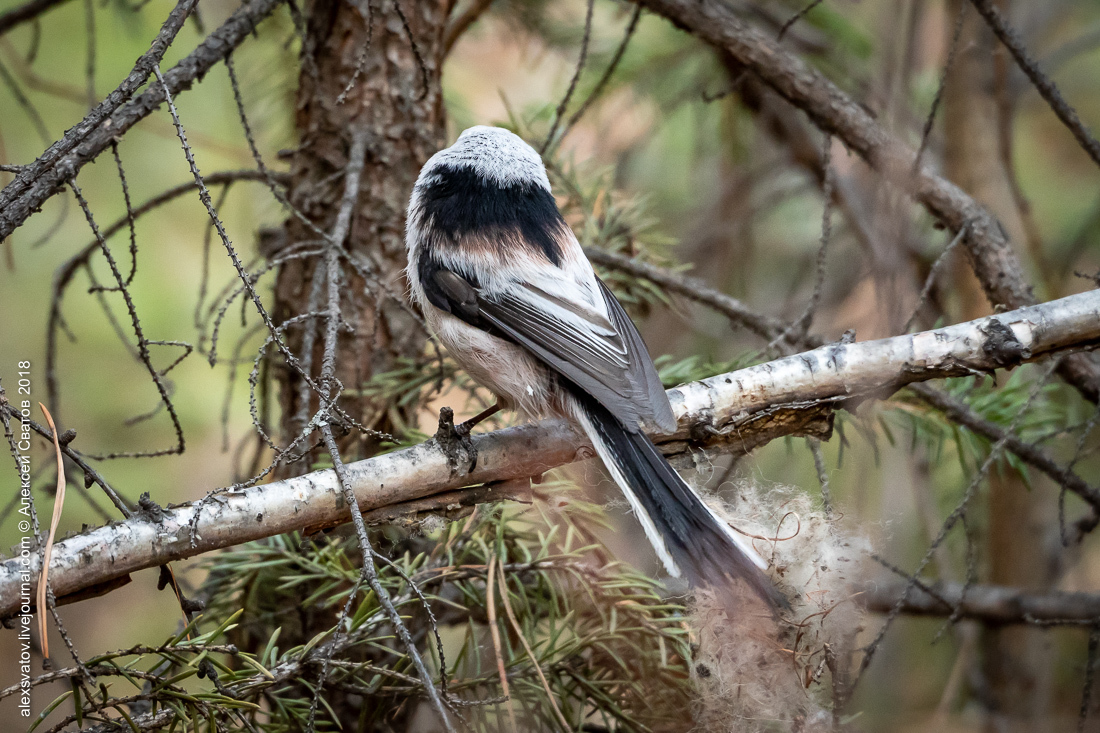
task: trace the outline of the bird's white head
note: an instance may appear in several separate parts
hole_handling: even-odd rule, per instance
[[[550,192],[551,187],[540,155],[519,136],[504,128],[478,125],[467,129],[461,133],[453,145],[436,153],[422,169],[417,186],[429,183],[440,167],[466,168],[503,187],[536,184]]]

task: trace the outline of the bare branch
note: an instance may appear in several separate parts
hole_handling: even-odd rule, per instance
[[[11,230],[3,230],[12,220],[7,207],[24,194],[35,180],[60,159],[79,145],[106,119],[131,98],[133,94],[147,79],[166,52],[196,4],[198,0],[180,0],[168,17],[147,52],[138,59],[133,69],[120,85],[75,126],[69,129],[63,137],[48,148],[36,161],[25,168],[0,194],[0,238],[7,236]],[[75,169],[61,178],[71,178],[77,173]]]
[[[1022,71],[1027,76],[1058,118],[1070,131],[1081,146],[1096,164],[1100,166],[1100,144],[1084,125],[1074,109],[1064,98],[1052,80],[1044,74],[1036,61],[1031,58],[1015,30],[1008,23],[1000,11],[988,0],[970,0],[997,37],[1009,51]]]
[[[1100,289],[1032,307],[927,332],[867,342],[830,344],[812,351],[675,388],[669,394],[681,428],[663,439],[667,448],[686,450],[693,435],[724,434],[733,442],[752,433],[754,419],[779,409],[836,407],[860,399],[883,398],[904,384],[933,378],[989,371],[1065,350],[1091,347],[1100,342]],[[166,510],[159,522],[142,517],[79,534],[58,544],[50,581],[59,597],[124,576],[132,572],[212,550],[307,527],[333,526],[349,519],[334,472],[329,470],[270,484],[220,493],[205,501]],[[552,420],[481,435],[474,440],[479,456],[475,471],[460,476],[434,441],[347,465],[345,479],[363,510],[376,509],[462,487],[533,476],[589,455],[582,440],[563,422]],[[22,568],[16,560],[0,564],[0,617],[17,609]],[[1082,498],[1096,506],[1100,501],[1093,491]]]
[[[22,23],[35,20],[54,7],[62,4],[68,0],[31,0],[31,1],[0,14],[0,34],[5,33]]]
[[[157,109],[165,100],[164,88],[158,84],[150,85],[146,91],[124,104],[131,94],[143,83],[164,53],[175,34],[166,37],[167,22],[148,53],[142,57],[126,80],[80,123],[30,165],[24,167],[13,182],[0,191],[0,239],[7,237],[57,192],[59,186],[76,175],[81,168],[109,147],[112,141]],[[241,7],[220,27],[208,36],[199,46],[164,75],[167,86],[173,95],[185,90],[247,38],[261,20],[271,13],[284,0],[252,0]],[[178,5],[168,21],[181,25],[186,16],[176,18],[183,8],[189,8],[196,0],[187,0]]]
[[[914,586],[901,610],[903,614],[946,617],[957,612],[959,618],[973,619],[992,624],[1083,623],[1092,624],[1100,615],[1100,595],[1085,593],[1052,591],[1032,592],[1010,587],[937,582]],[[905,590],[906,582],[887,584],[868,584],[862,588],[856,600],[867,609],[879,613],[889,613]]]
[[[977,275],[990,302],[1015,309],[1035,303],[1034,294],[1010,241],[998,221],[962,189],[923,166],[913,172],[916,152],[883,129],[866,108],[854,100],[823,75],[738,16],[731,7],[716,0],[634,0],[703,41],[723,51],[798,108],[802,109],[820,129],[839,138],[878,172],[908,191],[933,215],[955,232],[967,226],[969,232],[964,242]],[[1058,372],[1092,402],[1100,401],[1100,372],[1096,365],[1078,356],[1066,359]]]
[[[769,342],[783,332],[785,324],[778,319],[758,314],[738,299],[715,290],[696,278],[676,273],[609,251],[589,247],[584,251],[592,262],[649,280],[665,289],[688,299],[705,304]]]

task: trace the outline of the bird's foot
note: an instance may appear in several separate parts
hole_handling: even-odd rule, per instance
[[[480,413],[456,426],[455,427],[456,432],[461,436],[469,435],[474,427],[503,409],[499,401],[493,405]]]

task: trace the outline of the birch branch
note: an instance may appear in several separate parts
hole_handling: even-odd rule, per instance
[[[1046,303],[931,331],[866,342],[831,344],[800,354],[678,387],[668,392],[680,426],[675,434],[658,438],[667,452],[687,452],[701,442],[722,441],[732,448],[756,446],[755,436],[763,431],[773,436],[805,428],[797,420],[777,426],[772,419],[779,411],[822,411],[867,399],[883,399],[910,382],[988,372],[1050,355],[1100,345],[1100,289]],[[132,572],[234,545],[308,527],[332,526],[348,521],[349,512],[333,472],[328,470],[265,485],[215,494],[204,501],[169,508],[153,517],[146,514],[72,536],[55,545],[49,578],[57,598],[117,582]],[[553,468],[591,456],[589,447],[563,420],[548,420],[476,436],[477,466],[468,474],[434,440],[346,466],[347,480],[364,512],[420,499],[467,486],[486,484],[485,501],[512,495],[514,488],[495,484],[538,475]],[[32,592],[39,572],[36,557],[24,566],[18,558],[0,564],[0,618],[19,611],[20,582],[29,583]],[[1100,509],[1100,491],[1086,485],[1069,487],[1095,509]]]

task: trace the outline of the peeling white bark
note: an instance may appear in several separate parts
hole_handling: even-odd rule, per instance
[[[1051,353],[1100,344],[1100,289],[1063,299],[933,331],[860,343],[827,345],[805,353],[675,388],[669,394],[681,429],[663,440],[682,438],[706,425],[720,430],[747,423],[753,414],[773,408],[855,397],[886,396],[905,383],[1007,367]],[[313,526],[335,525],[350,519],[331,469],[284,481],[221,494],[206,501],[167,509],[159,522],[143,515],[84,532],[55,544],[49,581],[58,598],[126,577],[131,572],[261,538]],[[562,421],[551,420],[476,436],[477,469],[465,476],[454,469],[433,441],[347,466],[361,508],[369,511],[460,487],[527,477],[590,456],[585,442]],[[28,569],[16,559],[0,563],[0,618],[19,612],[20,581],[29,580],[32,598],[39,571],[37,554]]]

